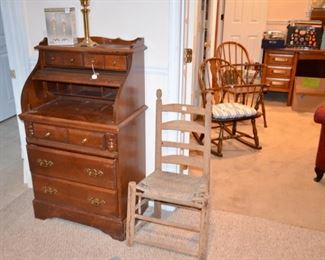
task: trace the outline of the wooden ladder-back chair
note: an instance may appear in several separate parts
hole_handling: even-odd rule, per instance
[[[155,170],[143,180],[140,183],[130,182],[128,192],[128,205],[126,229],[127,243],[131,246],[134,241],[145,244],[195,256],[201,259],[206,259],[207,253],[208,219],[208,210],[210,174],[210,155],[211,143],[209,138],[211,131],[211,94],[207,98],[207,102],[205,108],[182,104],[162,104],[161,95],[161,90],[157,90],[156,113],[156,140],[155,163]],[[178,229],[184,230],[198,238],[198,247],[193,250],[192,246],[181,246],[176,243],[167,243],[161,239],[157,241],[150,239],[141,238],[140,228],[147,222],[171,228],[175,228],[175,234],[179,235]],[[177,222],[161,218],[161,205],[166,204],[178,208],[195,210],[200,213],[200,220],[198,224],[194,226],[190,223],[184,224],[182,219]],[[189,136],[192,131],[198,132],[208,137],[202,145],[191,142]],[[144,214],[143,207],[151,201],[154,201],[154,213],[150,216]],[[185,174],[184,169],[190,169],[194,168],[196,172],[201,169],[202,175],[196,176]],[[191,118],[197,115],[204,118],[203,123],[191,120]],[[184,133],[189,138],[180,138]],[[175,173],[170,169],[178,169]],[[169,168],[172,164],[176,168]]]
[[[217,137],[211,139],[212,144],[216,145],[216,149],[212,147],[211,152],[218,156],[222,156],[223,141],[229,139],[235,139],[255,149],[261,149],[256,124],[256,119],[262,115],[258,110],[263,98],[263,84],[247,84],[244,79],[245,75],[239,70],[228,62],[224,60],[216,58],[211,58],[204,61],[199,68],[199,83],[202,96],[203,104],[206,104],[206,97],[207,93],[219,93],[218,98],[212,108],[212,128],[217,130]],[[251,121],[252,133],[247,133],[247,131],[239,130],[238,122]],[[199,143],[203,143],[204,135],[193,132],[194,136]]]
[[[237,42],[231,41],[227,41],[222,43],[217,47],[215,57],[224,60],[228,62],[232,65],[236,66],[237,71],[239,71],[245,74],[245,78],[243,75],[243,78],[247,84],[264,84],[264,92],[266,92],[268,88],[267,84],[263,80],[262,74],[265,70],[265,65],[258,63],[252,61],[249,56],[248,52],[245,47],[241,44]],[[264,127],[267,127],[266,114],[265,106],[264,104],[264,100],[261,100],[260,103],[263,117]]]

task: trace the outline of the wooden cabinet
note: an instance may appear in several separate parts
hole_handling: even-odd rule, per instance
[[[140,181],[145,175],[145,113],[146,107],[144,103],[144,40],[140,38],[130,41],[97,37],[93,39],[100,44],[94,48],[69,46],[49,46],[45,38],[36,48],[39,52],[38,63],[24,85],[21,101],[22,109],[20,117],[25,123],[28,157],[33,180],[34,196],[33,202],[35,217],[43,219],[53,217],[63,218],[99,228],[116,239],[121,240],[125,239],[125,228],[128,181]],[[98,79],[92,79],[94,69]]]
[[[266,70],[263,75],[265,81],[270,86],[269,90],[277,92],[288,92],[288,99],[287,104],[291,106],[294,81],[295,73],[297,60],[295,51],[293,51],[282,49],[266,49],[264,53],[264,64],[266,64]]]

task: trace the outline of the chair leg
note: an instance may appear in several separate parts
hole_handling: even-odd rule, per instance
[[[316,178],[315,176],[314,181],[317,182],[318,182],[323,178],[325,171],[320,169],[317,167],[315,167]]]
[[[223,156],[222,151],[223,143],[224,127],[225,127],[223,122],[222,124],[221,122],[220,127],[220,129],[218,141],[217,152],[217,156],[223,157],[221,156]]]
[[[251,120],[253,131],[254,139],[255,143],[255,147],[258,149],[261,149],[261,146],[259,144],[259,140],[256,124],[256,120],[254,119]]]
[[[199,134],[195,132],[192,132],[193,135],[197,142],[202,145],[205,143],[203,143],[204,135],[204,134],[197,135]]]
[[[128,246],[132,246],[133,244],[134,237],[135,223],[135,217],[136,189],[136,183],[134,182],[130,182],[128,186],[128,199],[127,212],[126,231],[126,237]]]
[[[237,122],[233,122],[232,127],[232,135],[236,135],[237,131]]]
[[[157,218],[161,218],[161,202],[155,201],[154,202],[154,216]]]
[[[209,219],[207,206],[206,206],[201,209],[200,226],[199,245],[198,259],[203,260],[207,259],[207,251],[208,233],[208,223]]]
[[[264,102],[262,100],[261,102],[261,106],[263,115],[264,127],[267,128],[266,114]]]

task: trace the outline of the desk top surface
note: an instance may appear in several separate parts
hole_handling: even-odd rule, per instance
[[[310,49],[292,48],[275,48],[273,49],[268,49],[266,50],[277,51],[290,52],[294,52],[298,54],[298,58],[299,60],[308,59],[306,60],[312,59],[321,60],[325,60],[325,49]]]

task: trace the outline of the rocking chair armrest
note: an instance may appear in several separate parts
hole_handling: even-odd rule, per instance
[[[257,80],[261,81],[262,79],[262,74],[265,72],[266,68],[266,64],[262,63],[258,63],[257,62],[253,63],[245,63],[231,64],[231,67],[235,69],[238,73],[238,76],[242,78],[240,79],[247,84],[257,84],[260,82],[256,82]]]
[[[265,68],[266,68],[266,64],[263,63],[253,62],[246,63],[248,62],[244,63],[232,64],[230,65],[236,68],[239,67],[243,67],[247,69],[248,68],[252,70],[259,71]]]
[[[325,106],[321,106],[317,108],[314,114],[314,121],[317,123],[321,123],[319,124],[325,125]]]
[[[224,85],[221,89],[225,92],[236,94],[243,94],[248,93],[246,94],[259,93],[264,93],[264,91],[267,87],[267,85],[263,84],[248,84],[244,85],[240,84],[237,84],[233,85]],[[238,88],[240,90],[237,92]]]

